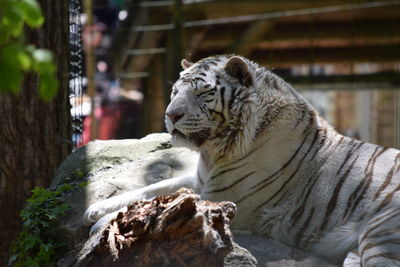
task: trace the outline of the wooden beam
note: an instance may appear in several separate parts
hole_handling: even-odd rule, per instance
[[[245,1],[241,0],[220,0],[190,5],[183,6],[183,13],[185,16],[185,22],[201,19],[208,19],[212,20],[242,16],[264,15],[268,14],[276,18],[280,18],[286,21],[306,21],[317,20],[326,21],[332,20],[341,21],[356,20],[368,18],[383,19],[390,19],[398,16],[399,12],[398,8],[399,2],[395,0],[391,2],[383,1],[376,1],[354,0],[350,1],[334,0],[326,0],[322,1],[314,0],[302,1],[282,0],[278,1],[274,0]],[[150,14],[149,13],[151,24],[166,24],[170,23],[166,16],[160,16],[160,14],[171,12],[171,8],[152,8]],[[361,5],[367,7],[352,8],[351,5]],[[339,10],[335,11],[333,7],[343,7]],[[294,16],[293,12],[301,13]],[[272,19],[268,15],[266,19]],[[385,6],[376,6],[380,4]]]
[[[381,46],[361,46],[334,48],[319,48],[293,49],[289,50],[283,49],[279,49],[267,51],[263,50],[257,50],[252,53],[252,57],[264,63],[276,66],[284,64],[304,64],[317,63],[330,63],[347,62],[351,63],[360,62],[393,62],[400,61],[400,45],[383,45]]]
[[[264,20],[262,21],[257,21],[251,24],[241,37],[237,42],[233,42],[231,46],[228,49],[227,53],[234,53],[239,54],[246,57],[249,56],[252,50],[257,43],[263,39],[265,35],[266,35],[271,31],[275,24],[275,20]]]
[[[312,42],[315,46],[317,42],[333,40],[342,40],[351,41],[355,43],[371,40],[387,39],[388,44],[392,40],[400,37],[400,20],[390,20],[386,21],[374,20],[365,20],[367,21],[329,22],[283,23],[279,23],[275,25],[268,34],[263,35],[263,39],[258,42],[265,46],[276,47],[281,43],[288,47],[291,41],[293,46],[297,46],[302,42]],[[247,25],[234,25],[227,29],[224,27],[215,27],[209,31],[208,35],[200,46],[202,50],[213,49],[225,49],[231,45],[233,40],[235,40],[242,32],[246,31]]]
[[[181,70],[181,65],[180,63],[183,57],[183,21],[182,4],[182,0],[173,0],[174,4],[172,12],[172,22],[174,26],[174,29],[167,33],[167,46],[166,65],[167,76],[165,80],[164,79],[165,84],[164,89],[165,102],[169,104],[169,97],[171,90],[169,86],[167,86],[167,81],[174,81],[179,78],[179,74]]]
[[[144,95],[143,110],[143,135],[156,132],[162,132],[163,130],[164,113],[166,104],[165,103],[164,89],[163,82],[166,77],[163,77],[162,60],[162,55],[155,55],[152,59],[151,63],[148,68],[151,75],[145,81],[143,91]]]
[[[385,82],[379,83],[375,83],[365,82],[367,83],[359,82],[351,82],[337,83],[332,80],[332,82],[324,83],[302,83],[298,84],[296,83],[292,83],[294,88],[299,91],[334,91],[358,91],[363,90],[361,91],[369,90],[367,91],[376,90],[398,90],[398,86],[396,86],[390,83]]]
[[[304,49],[283,49],[257,50],[253,51],[249,58],[261,64],[275,67],[284,66],[290,66],[294,64],[334,63],[377,62],[381,63],[386,62],[400,62],[400,45],[381,45],[379,46],[355,46],[335,48],[312,48],[312,47]],[[221,54],[225,51],[221,49],[216,49],[214,50],[203,50],[196,55],[196,60],[215,54]]]
[[[184,54],[184,58],[190,61],[192,60],[192,56],[196,54],[200,48],[202,43],[204,42],[207,37],[208,28],[205,28],[198,31],[184,31],[184,41],[185,39],[184,47],[185,49]]]
[[[138,25],[145,23],[147,19],[145,12],[140,12],[138,7],[141,1],[141,0],[129,2],[128,9],[128,18],[121,22],[118,28],[110,50],[111,52],[111,58],[113,69],[114,75],[119,71],[121,67],[125,65],[128,58],[128,56],[124,53],[126,49],[131,49],[133,44],[140,38],[140,33],[133,33],[129,32],[129,28],[133,25]]]
[[[396,72],[384,72],[369,74],[336,75],[295,76],[285,75],[281,75],[285,80],[289,82],[294,84],[299,85],[296,89],[304,89],[312,90],[310,89],[327,90],[356,90],[360,88],[369,89],[380,89],[384,88],[389,89],[399,89],[400,83],[400,72]],[[356,86],[349,86],[349,84],[356,84]],[[348,86],[341,86],[346,84]]]
[[[331,6],[348,5],[350,1],[342,0],[312,0],[304,1],[282,0],[277,1],[275,0],[220,0],[214,1],[200,3],[189,5],[184,5],[182,8],[183,13],[192,12],[194,11],[200,13],[206,14],[208,19],[212,19],[224,17],[230,17],[234,15],[248,15],[272,12],[277,12],[282,11],[324,7]],[[155,7],[151,9],[152,16],[159,20],[160,14],[170,11],[174,8],[170,6],[168,7]],[[367,0],[352,0],[350,4],[365,3],[372,2]]]

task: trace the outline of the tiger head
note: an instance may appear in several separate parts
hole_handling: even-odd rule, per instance
[[[180,77],[174,84],[172,88],[171,101],[166,110],[165,121],[167,130],[172,136],[173,144],[182,144],[198,150],[204,147],[210,147],[220,155],[231,156],[237,156],[248,151],[255,137],[258,121],[256,85],[255,73],[256,65],[248,60],[238,56],[216,56],[203,59],[193,64],[183,59],[181,64],[184,70],[180,73]]]

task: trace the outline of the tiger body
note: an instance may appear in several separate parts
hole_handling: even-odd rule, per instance
[[[184,70],[179,80],[174,85],[170,103],[166,112],[166,126],[176,144],[182,143],[199,151],[198,172],[192,176],[168,180],[97,203],[90,207],[84,216],[87,221],[95,221],[104,215],[121,207],[136,199],[172,192],[182,186],[190,186],[204,198],[213,201],[232,201],[237,204],[238,213],[232,224],[233,229],[248,230],[263,234],[288,245],[311,251],[347,266],[400,266],[400,151],[362,142],[339,134],[321,118],[312,106],[288,84],[264,68],[244,58],[236,56],[217,56],[204,59],[193,64],[183,61]]]

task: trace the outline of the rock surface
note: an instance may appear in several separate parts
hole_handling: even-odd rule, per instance
[[[87,181],[88,185],[82,189],[77,189],[68,196],[68,203],[72,208],[65,218],[60,226],[60,236],[68,245],[70,250],[63,258],[58,261],[58,266],[71,266],[76,260],[77,254],[88,238],[89,227],[83,225],[81,219],[86,208],[92,203],[162,180],[178,176],[188,172],[195,171],[197,158],[197,154],[189,149],[171,147],[169,141],[171,137],[167,134],[152,134],[138,140],[124,140],[94,141],[72,153],[60,167],[56,175],[52,187],[62,184]],[[268,238],[254,235],[234,233],[234,241],[240,245],[234,245],[234,251],[225,258],[225,266],[258,266],[274,266],[335,266],[305,252],[285,246]]]

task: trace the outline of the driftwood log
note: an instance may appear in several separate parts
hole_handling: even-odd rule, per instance
[[[228,202],[215,203],[203,200],[191,190],[183,188],[171,195],[157,197],[150,201],[136,201],[129,206],[127,212],[120,212],[116,218],[112,219],[103,231],[93,238],[98,240],[89,240],[85,247],[77,265],[86,266],[197,266],[223,266],[225,256],[233,249],[231,233],[229,227],[230,222],[235,214],[236,208],[235,204]]]

